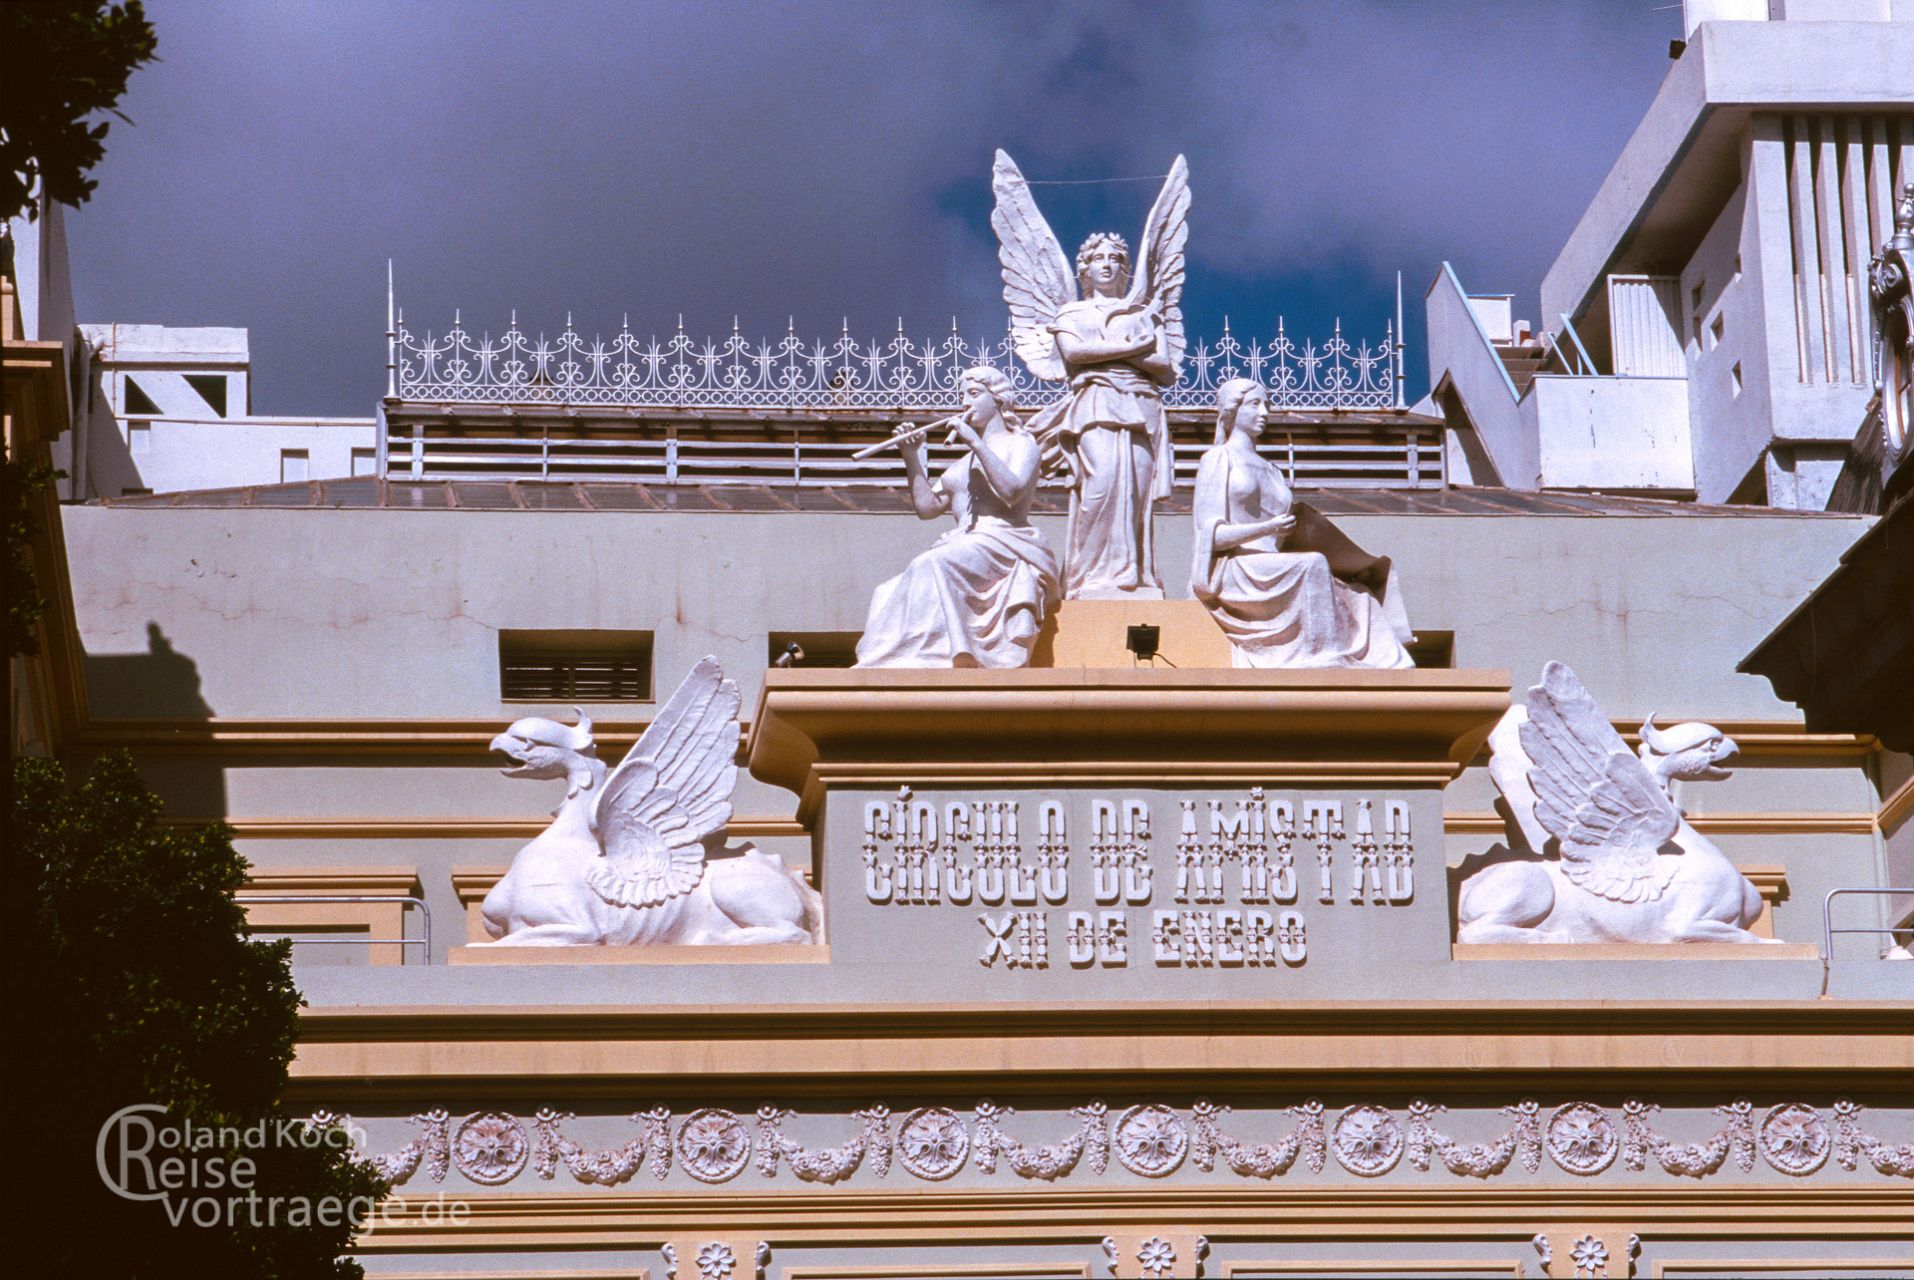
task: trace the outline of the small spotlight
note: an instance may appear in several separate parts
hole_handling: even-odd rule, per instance
[[[773,661],[773,666],[780,669],[789,668],[802,661],[806,657],[803,649],[797,642],[790,642],[785,646],[783,652]]]
[[[1668,47],[1668,55],[1671,60],[1679,60],[1686,50],[1686,40],[1670,39]]]
[[[1156,657],[1160,638],[1160,628],[1155,625],[1131,625],[1127,628],[1126,647],[1138,661],[1150,661]]]

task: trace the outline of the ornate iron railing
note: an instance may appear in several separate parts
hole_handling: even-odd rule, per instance
[[[443,335],[413,333],[399,316],[388,330],[388,396],[432,403],[591,405],[628,408],[741,410],[846,409],[917,411],[955,408],[962,370],[987,364],[1009,373],[1023,408],[1039,408],[1062,395],[1061,385],[1035,380],[1014,358],[1010,340],[966,342],[953,327],[948,337],[917,344],[900,329],[890,340],[861,343],[844,330],[835,341],[807,343],[791,330],[777,342],[751,343],[735,329],[723,341],[693,340],[681,325],[666,341],[636,337],[627,323],[612,339],[582,337],[570,320],[556,338],[528,337],[515,318],[502,336],[473,335],[456,317]],[[1380,344],[1348,343],[1338,321],[1328,341],[1295,343],[1279,320],[1274,340],[1241,342],[1226,322],[1220,340],[1191,345],[1181,380],[1164,395],[1169,408],[1208,408],[1219,385],[1233,377],[1255,377],[1267,386],[1275,410],[1386,410],[1404,407],[1403,354],[1397,323],[1388,321]]]

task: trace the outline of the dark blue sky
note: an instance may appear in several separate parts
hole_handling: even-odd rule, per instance
[[[1000,334],[1004,321],[988,213],[991,152],[1002,145],[1035,181],[1160,174],[1178,150],[1189,156],[1194,194],[1186,311],[1192,336],[1269,334],[1282,314],[1292,336],[1325,335],[1339,313],[1349,337],[1380,337],[1400,269],[1408,295],[1411,388],[1426,386],[1420,295],[1445,257],[1473,292],[1519,292],[1518,314],[1534,318],[1538,282],[1660,84],[1681,19],[1679,0],[1302,0],[1296,3],[661,3],[148,0],[163,60],[136,73],[93,197],[69,222],[81,320],[250,327],[257,413],[365,416],[383,389],[384,261],[396,259],[400,300],[413,327],[443,329],[459,306],[469,327],[502,330],[514,305],[525,329],[556,331],[570,310],[582,330],[668,331],[682,312],[692,333],[777,337],[792,316],[802,337],[889,335],[901,315],[910,334]],[[1149,182],[1038,188],[1045,212],[1067,247],[1106,223],[1134,238],[1156,188]]]

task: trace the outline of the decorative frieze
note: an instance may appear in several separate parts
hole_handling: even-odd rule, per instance
[[[1914,1178],[1914,1143],[1903,1143],[1891,1146],[1865,1133],[1859,1125],[1860,1106],[1848,1100],[1840,1100],[1835,1103],[1836,1123],[1835,1160],[1843,1169],[1854,1170],[1863,1159],[1877,1171],[1888,1176]]]
[[[1502,1108],[1502,1113],[1513,1118],[1515,1124],[1504,1134],[1490,1143],[1461,1144],[1434,1128],[1434,1117],[1446,1109],[1442,1105],[1418,1101],[1411,1102],[1406,1154],[1413,1168],[1427,1171],[1433,1155],[1454,1175],[1484,1178],[1500,1173],[1517,1157],[1528,1172],[1535,1173],[1541,1166],[1543,1142],[1538,1122],[1539,1106],[1530,1099],[1515,1105]]]
[[[533,1119],[535,1137],[532,1165],[539,1178],[552,1179],[561,1160],[576,1181],[601,1185],[617,1185],[631,1178],[647,1162],[654,1177],[662,1181],[669,1171],[671,1157],[670,1112],[659,1106],[633,1115],[630,1120],[643,1126],[640,1134],[621,1147],[601,1152],[587,1152],[559,1131],[558,1125],[574,1115],[543,1107]]]
[[[443,1108],[414,1114],[415,1136],[396,1151],[357,1157],[396,1186],[420,1172],[440,1183],[454,1165],[468,1180],[490,1187],[509,1183],[526,1170],[550,1181],[561,1163],[577,1182],[613,1187],[647,1168],[662,1181],[675,1157],[690,1178],[713,1185],[730,1182],[750,1167],[769,1180],[786,1168],[800,1181],[836,1186],[862,1174],[887,1180],[896,1164],[917,1181],[945,1182],[969,1164],[988,1177],[1003,1168],[1020,1178],[1049,1183],[1074,1176],[1103,1177],[1115,1166],[1142,1179],[1167,1179],[1186,1165],[1265,1181],[1302,1169],[1319,1176],[1332,1156],[1340,1168],[1363,1179],[1387,1177],[1404,1165],[1419,1174],[1439,1167],[1455,1177],[1486,1179],[1520,1169],[1535,1176],[1547,1162],[1577,1177],[1596,1177],[1617,1169],[1700,1179],[1734,1167],[1751,1174],[1760,1162],[1793,1178],[1812,1176],[1828,1167],[1914,1179],[1914,1143],[1889,1144],[1863,1130],[1859,1104],[1837,1101],[1832,1122],[1813,1106],[1797,1102],[1774,1105],[1757,1120],[1753,1105],[1742,1099],[1713,1108],[1722,1126],[1705,1140],[1683,1142],[1658,1131],[1652,1121],[1660,1106],[1632,1099],[1615,1109],[1584,1101],[1568,1102],[1547,1115],[1530,1099],[1500,1108],[1510,1127],[1488,1142],[1462,1143],[1436,1127],[1444,1106],[1416,1099],[1402,1113],[1376,1104],[1354,1104],[1331,1114],[1315,1099],[1286,1108],[1290,1131],[1254,1142],[1224,1130],[1230,1108],[1202,1099],[1185,1112],[1163,1102],[1132,1105],[1111,1120],[1108,1106],[1096,1099],[1067,1111],[1077,1126],[1060,1140],[1034,1145],[1010,1134],[1014,1108],[981,1099],[969,1117],[947,1106],[926,1106],[904,1113],[893,1130],[891,1109],[878,1103],[845,1114],[855,1131],[836,1146],[808,1147],[785,1132],[793,1110],[761,1106],[750,1121],[727,1108],[701,1107],[676,1118],[663,1106],[630,1115],[640,1132],[620,1147],[588,1152],[560,1130],[573,1115],[541,1108],[528,1123],[502,1111],[477,1111],[454,1124]],[[322,1110],[310,1118],[314,1125],[348,1124],[348,1117]]]
[[[1715,1108],[1715,1113],[1726,1117],[1726,1123],[1716,1134],[1701,1142],[1677,1143],[1656,1132],[1648,1120],[1660,1107],[1631,1099],[1623,1105],[1625,1131],[1622,1146],[1622,1159],[1629,1169],[1642,1170],[1650,1154],[1670,1174],[1698,1178],[1718,1171],[1730,1154],[1745,1173],[1755,1168],[1755,1145],[1750,1103],[1743,1100]]]

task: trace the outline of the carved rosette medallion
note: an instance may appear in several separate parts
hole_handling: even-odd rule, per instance
[[[511,1180],[525,1167],[530,1151],[530,1145],[524,1128],[518,1120],[505,1112],[487,1111],[473,1114],[460,1123],[453,1136],[452,1153],[454,1162],[462,1174],[472,1181],[484,1185],[498,1185]]]
[[[1330,1144],[1338,1161],[1346,1169],[1360,1176],[1373,1177],[1387,1173],[1397,1165],[1404,1153],[1405,1139],[1401,1127],[1388,1109],[1362,1104],[1345,1110],[1338,1119],[1331,1133]]]
[[[967,1126],[955,1112],[945,1107],[924,1107],[908,1113],[900,1124],[896,1145],[899,1162],[912,1174],[924,1180],[941,1181],[953,1176],[964,1164],[968,1154],[969,1140]]]
[[[689,1175],[705,1183],[720,1183],[730,1180],[743,1170],[750,1156],[751,1144],[749,1133],[737,1115],[725,1109],[704,1108],[690,1114],[679,1130],[676,1145],[680,1161]]]
[[[1545,1144],[1554,1162],[1566,1171],[1579,1176],[1592,1176],[1602,1172],[1612,1165],[1620,1149],[1619,1135],[1604,1109],[1589,1103],[1578,1102],[1563,1106],[1554,1113],[1547,1126]]]
[[[1761,1150],[1770,1165],[1782,1173],[1794,1176],[1805,1176],[1815,1173],[1826,1163],[1833,1146],[1831,1131],[1814,1107],[1799,1103],[1779,1105],[1771,1109],[1761,1123],[1758,1139]]]
[[[1114,1146],[1120,1162],[1132,1172],[1148,1177],[1164,1177],[1174,1172],[1184,1160],[1189,1142],[1187,1128],[1173,1109],[1159,1104],[1132,1106],[1118,1118],[1114,1127]]]

